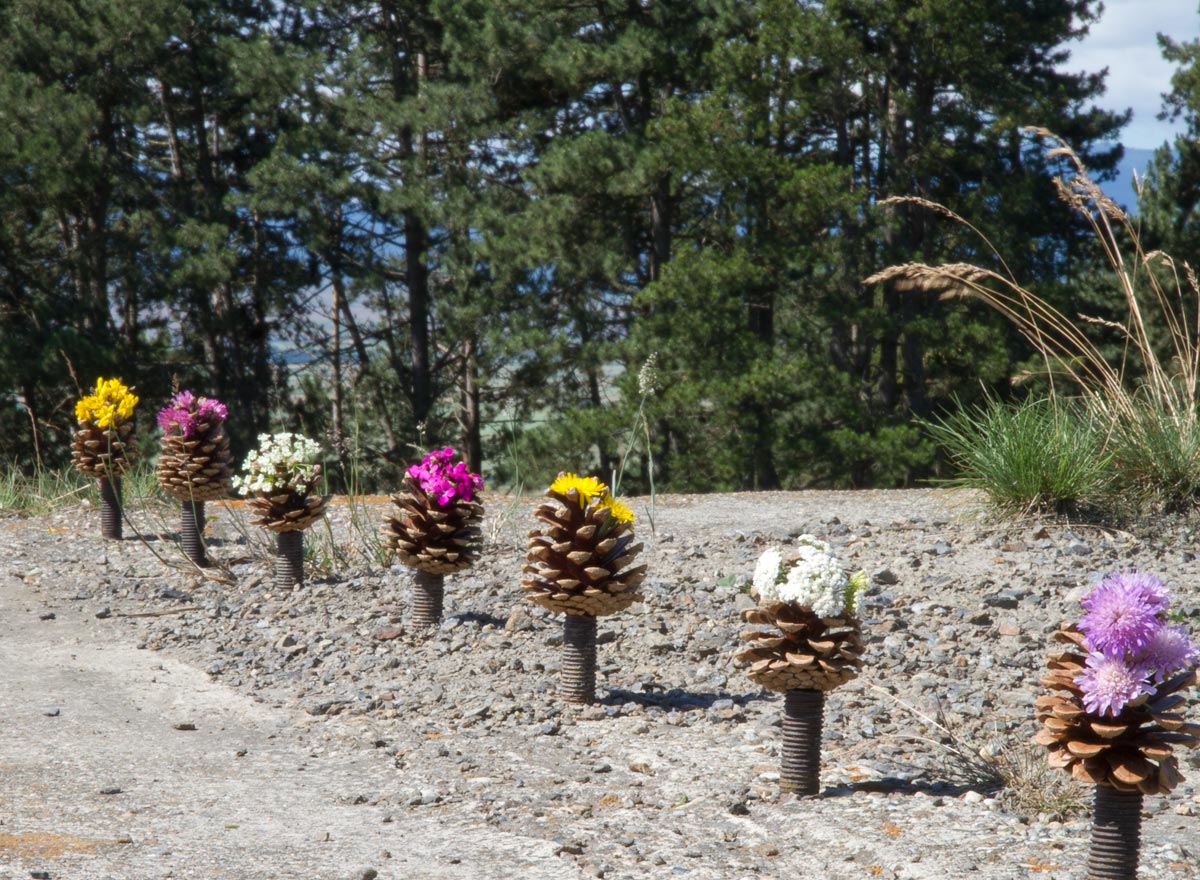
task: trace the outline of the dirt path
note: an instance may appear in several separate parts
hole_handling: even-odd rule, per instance
[[[0,586],[0,719],[0,877],[103,878],[362,878],[375,870],[387,876],[445,878],[519,875],[530,878],[571,878],[580,876],[571,863],[555,858],[553,843],[490,830],[486,836],[462,821],[449,825],[436,815],[389,815],[389,808],[353,803],[347,792],[377,790],[397,774],[383,754],[326,749],[301,713],[268,707],[167,656],[123,644],[78,606],[58,611],[54,620],[39,621],[40,606],[9,584]]]

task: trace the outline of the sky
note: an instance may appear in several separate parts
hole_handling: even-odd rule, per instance
[[[1072,56],[1064,69],[1095,71],[1108,66],[1107,94],[1097,101],[1101,107],[1116,111],[1133,108],[1133,118],[1120,139],[1127,148],[1154,149],[1183,131],[1181,125],[1155,119],[1161,108],[1161,94],[1169,90],[1173,67],[1161,57],[1156,37],[1160,32],[1178,41],[1191,41],[1200,37],[1200,0],[1106,0],[1105,9],[1099,21],[1092,25],[1088,36],[1082,41],[1068,44]]]

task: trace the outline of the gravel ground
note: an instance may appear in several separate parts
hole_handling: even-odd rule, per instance
[[[556,698],[562,620],[520,599],[519,574],[533,499],[486,498],[488,549],[476,567],[447,579],[446,618],[433,634],[408,631],[409,573],[365,560],[359,530],[374,530],[384,504],[331,506],[331,527],[308,532],[311,567],[305,588],[281,592],[272,583],[264,548],[237,505],[208,504],[213,567],[201,578],[186,569],[172,532],[174,511],[131,509],[125,542],[102,542],[97,511],[78,508],[34,519],[0,518],[0,665],[7,679],[0,707],[0,877],[143,878],[673,877],[710,878],[1083,878],[1089,822],[1017,797],[1040,788],[1026,781],[998,790],[973,773],[985,761],[1018,768],[1036,728],[1031,714],[1050,634],[1092,582],[1112,569],[1135,564],[1166,576],[1196,632],[1200,601],[1192,526],[1180,519],[1128,531],[1058,523],[990,521],[970,493],[915,490],[659,497],[650,526],[646,498],[633,501],[649,569],[644,602],[599,622],[598,704],[580,709]],[[778,794],[780,697],[760,690],[733,664],[747,582],[762,547],[806,533],[831,541],[848,567],[867,569],[874,583],[860,605],[868,644],[864,675],[827,699],[821,797]],[[1200,875],[1200,754],[1181,758],[1186,781],[1169,797],[1146,798],[1141,875],[1174,880]],[[1089,799],[1087,789],[1067,785],[1061,799]],[[349,558],[329,563],[334,544]]]

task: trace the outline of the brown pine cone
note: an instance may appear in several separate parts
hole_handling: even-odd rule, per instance
[[[1035,703],[1036,718],[1044,725],[1033,740],[1049,748],[1049,766],[1063,769],[1079,781],[1111,787],[1124,792],[1167,794],[1183,779],[1172,746],[1194,748],[1200,745],[1200,725],[1186,723],[1182,715],[1174,711],[1186,701],[1180,692],[1197,681],[1195,670],[1179,675],[1156,686],[1156,695],[1128,703],[1116,717],[1090,715],[1084,708],[1082,690],[1074,681],[1085,669],[1087,650],[1083,634],[1072,624],[1062,624],[1054,638],[1074,648],[1048,655],[1047,671],[1040,684],[1052,692],[1038,697]]]
[[[164,434],[161,440],[161,453],[157,469],[157,475],[160,486],[166,494],[178,500],[203,502],[227,497],[231,493],[232,453],[223,422],[199,422],[191,439],[179,434]]]
[[[248,503],[257,518],[250,520],[252,524],[261,526],[277,533],[283,533],[304,530],[321,518],[326,504],[331,496],[310,497],[311,492],[319,480],[321,471],[320,465],[314,465],[312,475],[304,485],[293,487],[292,491],[272,495],[258,494],[248,499]]]
[[[771,603],[742,612],[743,620],[751,624],[773,626],[775,630],[745,630],[740,636],[749,645],[734,656],[736,661],[749,665],[747,673],[753,682],[772,691],[785,692],[792,689],[829,691],[857,677],[864,648],[860,622],[856,617],[820,618],[808,609],[800,609],[786,603]]]
[[[122,422],[114,428],[100,429],[90,419],[79,423],[72,442],[72,460],[75,467],[80,473],[94,477],[116,478],[129,470],[136,455],[136,448],[130,440],[134,425],[131,421]]]
[[[427,573],[444,575],[464,570],[476,561],[481,547],[482,537],[480,527],[484,510],[478,502],[456,499],[446,507],[441,507],[421,488],[418,480],[407,474],[404,479],[405,491],[391,496],[391,501],[399,510],[399,514],[385,515],[382,531],[385,548],[402,564]]]
[[[548,528],[529,532],[527,563],[522,570],[530,576],[522,580],[521,587],[528,599],[550,610],[567,614],[600,616],[620,611],[642,598],[636,588],[644,580],[646,565],[627,568],[644,545],[632,543],[634,538],[631,522],[618,520],[605,506],[583,506],[578,489],[571,489],[565,494],[549,491],[545,494],[551,501],[541,503],[535,511],[535,517],[545,523]]]

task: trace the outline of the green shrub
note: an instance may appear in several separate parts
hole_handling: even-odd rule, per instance
[[[1111,483],[1110,456],[1105,450],[1103,436],[1079,405],[1045,398],[1011,405],[990,398],[980,406],[961,409],[942,420],[925,424],[935,440],[941,445],[960,472],[950,483],[982,490],[997,509],[1005,513],[1047,512],[1066,513],[1105,504]]]

